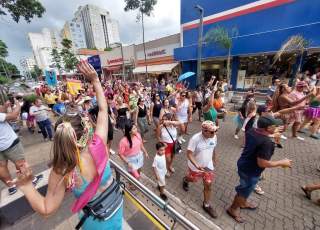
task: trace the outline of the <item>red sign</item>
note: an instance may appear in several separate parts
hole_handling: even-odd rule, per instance
[[[164,48],[163,50],[155,51],[152,52],[147,54],[147,56],[151,57],[156,56],[165,55],[166,54],[166,50]]]
[[[118,59],[107,60],[108,65],[113,65],[111,64],[120,63],[118,62],[122,63],[123,61],[123,59],[121,58],[116,58]]]

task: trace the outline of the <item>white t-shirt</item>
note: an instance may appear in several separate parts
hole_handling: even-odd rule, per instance
[[[35,116],[35,120],[38,122],[40,122],[48,119],[47,107],[43,105],[39,106],[41,107],[33,106],[31,106],[30,111],[30,113],[37,113],[33,116]]]
[[[217,138],[216,134],[213,138],[210,138],[206,139],[202,134],[202,132],[200,132],[196,134],[190,139],[188,146],[188,150],[193,152],[193,156],[195,160],[200,167],[207,167],[212,170],[214,170],[213,162],[212,159],[214,150],[217,144]],[[188,160],[188,166],[192,171],[199,172],[199,170],[194,166],[190,160]]]
[[[9,148],[16,139],[18,138],[16,134],[12,128],[9,124],[9,123],[5,121],[6,117],[6,114],[4,113],[0,113],[0,131],[1,129],[0,136],[0,151],[3,151]]]
[[[168,126],[167,127],[168,131],[165,129],[167,128],[163,127],[161,129],[161,141],[167,143],[173,143],[173,141],[174,140],[175,142],[177,138],[177,129],[176,127]],[[168,130],[170,133],[172,137],[171,139],[170,134],[169,136]],[[172,141],[172,138],[173,138],[173,139]]]
[[[165,177],[165,176],[167,172],[166,163],[166,159],[164,154],[160,156],[161,155],[156,154],[154,158],[154,160],[152,166],[152,167],[156,168],[157,172],[158,172],[160,179],[166,178]]]

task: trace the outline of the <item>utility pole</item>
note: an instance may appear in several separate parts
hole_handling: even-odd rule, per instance
[[[146,50],[145,41],[145,37],[144,22],[144,14],[141,10],[142,27],[143,37],[143,45],[144,55],[145,65],[145,69],[146,79],[148,79],[148,70],[147,59]]]
[[[200,5],[196,5],[195,8],[196,9],[199,11],[200,15],[199,29],[198,38],[198,50],[197,67],[197,79],[196,84],[199,85],[202,83],[201,72],[201,65],[202,53],[202,49],[203,31],[203,24],[204,10]]]

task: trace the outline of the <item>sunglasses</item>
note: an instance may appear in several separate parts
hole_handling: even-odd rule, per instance
[[[181,95],[181,97],[186,97],[186,95]]]
[[[214,134],[215,132],[216,131],[212,131],[204,129],[203,128],[203,132],[210,133],[210,134]]]

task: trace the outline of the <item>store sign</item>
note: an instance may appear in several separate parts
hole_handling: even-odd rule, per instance
[[[107,60],[107,63],[108,65],[121,64],[123,63],[123,59],[122,58],[119,58],[115,59]]]
[[[147,59],[161,58],[162,57],[173,56],[173,50],[176,48],[180,47],[180,43],[171,43],[173,44],[169,44],[161,46],[160,46],[153,48],[147,49],[146,52]],[[140,49],[142,50],[137,51],[136,55],[138,60],[144,60],[145,56],[144,55],[143,49]]]
[[[149,57],[152,57],[164,55],[166,54],[166,49],[161,49],[163,50],[153,51],[149,53],[147,53],[148,58]]]

